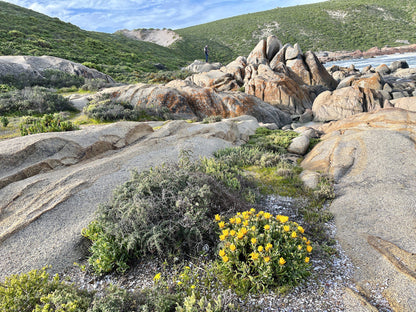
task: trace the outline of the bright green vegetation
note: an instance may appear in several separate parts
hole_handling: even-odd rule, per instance
[[[162,47],[152,43],[133,40],[118,34],[112,34],[84,31],[73,25],[11,4],[0,1],[0,55],[49,55],[63,58],[80,63],[108,74],[119,81],[131,82],[149,80],[146,73],[159,71],[154,64],[161,63],[171,72],[154,78],[154,82],[161,82],[176,76],[175,71],[196,59],[203,59],[203,48],[207,43],[210,47],[210,60],[228,63],[240,55],[247,56],[259,40],[271,34],[275,35],[284,43],[299,43],[303,50],[324,51],[367,49],[374,46],[401,45],[395,40],[407,40],[411,43],[416,43],[416,6],[413,1],[405,0],[392,1],[384,0],[353,0],[349,1],[339,0],[332,0],[314,4],[274,9],[258,13],[248,14],[182,29],[175,30],[183,39],[173,44],[170,48]]]
[[[90,305],[91,295],[61,281],[57,274],[51,279],[45,268],[38,270],[33,270],[26,274],[14,275],[7,277],[4,283],[0,283],[0,310],[11,312],[48,312],[59,311],[63,312],[78,311],[86,311]]]
[[[21,136],[38,133],[53,132],[57,132],[79,130],[79,128],[70,121],[66,120],[59,114],[47,114],[42,117],[38,118],[39,117],[30,117],[24,118],[23,122],[21,122],[19,126]]]
[[[303,50],[322,51],[354,50],[358,49],[365,50],[375,46],[382,47],[386,45],[397,46],[396,40],[407,40],[411,43],[416,43],[416,6],[414,1],[404,0],[393,1],[383,0],[354,0],[350,1],[338,0],[333,0],[324,2],[307,5],[279,8],[257,13],[243,15],[175,31],[186,40],[177,43],[177,49],[181,50],[184,54],[188,53],[196,56],[201,55],[200,49],[206,44],[211,46],[211,53],[210,57],[212,61],[228,62],[240,55],[247,56],[260,39],[264,38],[271,34],[276,35],[283,44],[298,42]]]

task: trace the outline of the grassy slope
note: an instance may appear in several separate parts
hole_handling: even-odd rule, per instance
[[[156,71],[154,63],[162,63],[172,71],[196,59],[203,59],[203,46],[209,44],[211,52],[210,60],[226,63],[241,55],[247,55],[260,40],[270,34],[276,34],[283,43],[299,43],[304,51],[367,49],[374,46],[397,45],[396,40],[407,40],[412,43],[416,43],[416,0],[332,0],[326,2],[277,9],[234,17],[183,29],[176,30],[184,39],[174,44],[171,49],[162,47],[151,43],[133,40],[120,35],[85,31],[73,25],[42,14],[0,1],[0,55],[52,55],[78,62],[92,62],[92,66],[120,80],[128,80],[134,77],[133,71],[149,72]],[[336,18],[332,13],[346,14],[344,18]]]
[[[182,56],[169,49],[155,44],[130,39],[119,35],[85,31],[69,23],[65,23],[56,18],[51,18],[42,14],[4,2],[0,1],[0,55],[48,55],[60,57],[80,63],[89,62],[99,65],[98,68],[116,78],[125,77],[133,71],[156,71],[154,63],[161,63],[173,70],[187,63]]]
[[[177,44],[175,48],[183,51],[184,55],[200,56],[202,48],[205,44],[211,45],[212,59],[224,62],[232,60],[239,55],[247,55],[260,39],[266,37],[264,29],[269,28],[271,34],[277,35],[283,43],[299,43],[303,50],[323,51],[367,49],[374,46],[397,45],[396,40],[408,40],[412,43],[416,43],[416,1],[404,0],[333,0],[320,3],[276,9],[252,14],[248,14],[183,29],[176,30],[185,40]],[[330,15],[334,12],[348,14],[343,18],[337,18]]]

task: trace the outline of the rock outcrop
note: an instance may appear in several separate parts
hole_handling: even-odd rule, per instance
[[[43,77],[43,73],[47,70],[57,70],[86,78],[97,79],[102,79],[109,83],[114,83],[115,81],[109,76],[94,69],[89,68],[81,64],[69,61],[61,58],[50,56],[43,56],[39,57],[33,56],[0,56],[0,84],[3,78],[12,76],[18,79],[23,77],[26,79],[38,79]]]
[[[0,186],[0,280],[12,274],[25,272],[42,267],[47,264],[52,266],[53,271],[61,272],[84,257],[88,247],[83,245],[81,231],[93,218],[98,204],[106,202],[116,186],[128,180],[131,170],[146,170],[164,163],[177,162],[180,150],[191,150],[194,158],[211,155],[217,149],[234,146],[246,141],[259,125],[255,118],[247,115],[237,118],[210,124],[188,123],[182,120],[169,122],[154,132],[146,123],[128,122],[117,123],[107,126],[99,126],[72,132],[39,134],[0,142],[0,175],[3,182],[6,176],[20,176],[20,179],[9,180],[7,185]],[[29,168],[45,168],[27,174]],[[42,163],[55,164],[59,165],[43,166]],[[88,158],[86,151],[90,153]]]
[[[265,65],[259,65],[258,69],[253,72],[245,85],[245,92],[255,96],[276,107],[291,114],[301,114],[312,107],[312,99],[306,86],[300,85],[288,76],[275,72],[269,67]]]
[[[340,120],[359,113],[372,111],[384,107],[384,99],[381,93],[372,89],[355,86],[353,87],[347,87],[335,90],[334,92],[326,91],[318,95],[313,104],[312,110],[314,115],[314,120],[319,121],[327,121]]]
[[[209,116],[220,116],[224,118],[235,117],[248,114],[254,116],[260,121],[266,123],[274,123],[280,127],[291,122],[290,116],[286,113],[267,103],[256,97],[240,92],[218,92],[211,88],[205,88],[197,86],[189,81],[176,80],[164,85],[153,85],[141,84],[110,88],[104,90],[97,94],[96,97],[105,96],[110,96],[112,101],[122,103],[128,103],[139,108],[167,108],[176,118],[193,119],[202,119]]]
[[[415,264],[416,260],[416,233],[413,228],[416,223],[415,209],[416,205],[416,151],[415,147],[416,131],[416,113],[394,108],[380,110],[356,115],[338,122],[331,123],[322,128],[325,133],[321,141],[306,157],[302,164],[305,169],[327,173],[335,178],[336,196],[329,209],[334,214],[337,231],[337,239],[356,267],[354,277],[358,292],[369,302],[387,301],[393,311],[414,311],[415,304],[416,284]]]
[[[206,72],[186,78],[199,86],[213,88],[219,91],[235,90],[244,89],[246,93],[253,95],[291,114],[301,114],[307,109],[311,108],[313,99],[324,90],[334,90],[338,84],[326,70],[313,52],[309,51],[304,54],[298,44],[293,45],[287,44],[283,46],[276,36],[270,36],[260,41],[247,58],[240,57],[231,63],[219,69]]]

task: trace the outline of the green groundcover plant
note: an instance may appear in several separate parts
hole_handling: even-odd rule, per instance
[[[60,281],[58,274],[51,278],[45,267],[39,270],[33,270],[25,274],[15,275],[6,278],[5,282],[0,284],[0,311],[15,312],[50,312],[54,311],[69,312],[86,311],[90,304],[92,295],[73,286]]]
[[[265,291],[275,287],[286,285],[295,285],[309,275],[310,260],[309,256],[312,250],[309,240],[304,235],[304,229],[295,222],[289,221],[289,217],[280,215],[274,216],[270,213],[261,211],[257,213],[253,207],[251,210],[238,213],[227,220],[217,214],[215,218],[221,231],[219,249],[219,255],[221,259],[219,265],[219,271],[226,284],[232,286],[238,293],[245,294],[250,292]]]

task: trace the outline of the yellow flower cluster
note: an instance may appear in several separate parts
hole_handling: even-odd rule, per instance
[[[287,281],[293,278],[293,282],[297,282],[298,276],[307,276],[312,248],[310,241],[304,236],[305,230],[297,223],[289,220],[289,217],[281,215],[273,216],[270,212],[258,211],[253,208],[248,211],[238,213],[230,218],[226,218],[219,215],[215,215],[215,220],[218,224],[220,233],[219,255],[222,260],[220,266],[226,276],[232,280],[237,271],[242,276],[249,274],[249,280],[254,283],[278,285],[280,281]]]

